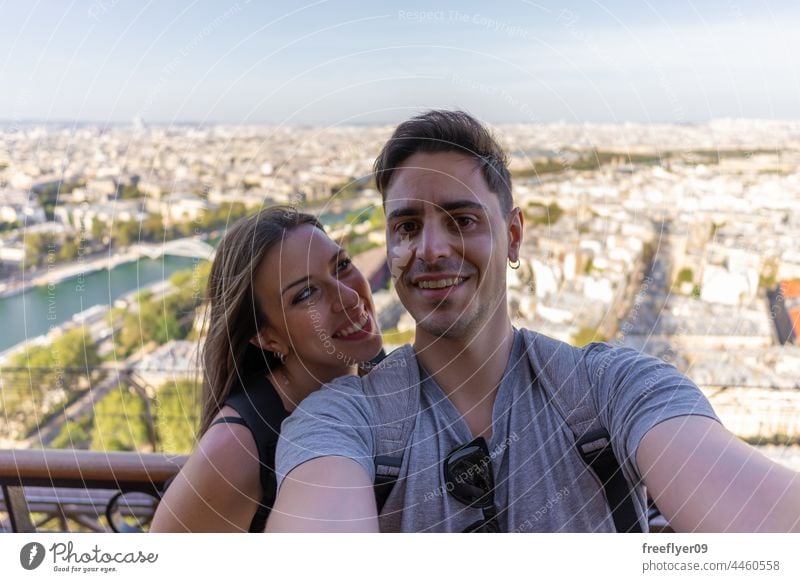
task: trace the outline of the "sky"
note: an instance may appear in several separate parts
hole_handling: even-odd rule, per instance
[[[800,119],[800,4],[795,0],[682,0],[558,1],[542,0],[353,2],[332,0],[256,1],[37,0],[0,2],[0,121],[74,121],[126,123],[136,118],[153,123],[260,123],[292,125],[394,123],[424,109],[449,106],[465,109],[492,123],[595,122],[650,122],[695,123],[720,118]]]

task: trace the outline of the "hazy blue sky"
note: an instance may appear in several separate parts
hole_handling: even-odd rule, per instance
[[[368,2],[321,1],[249,2],[95,0],[91,1],[0,1],[0,119],[127,121],[135,117],[160,122],[193,121],[290,124],[394,122],[423,107],[463,107],[492,122],[591,121],[698,121],[721,117],[780,118],[800,119],[800,4],[795,0],[711,0],[548,1],[441,2],[431,1]]]

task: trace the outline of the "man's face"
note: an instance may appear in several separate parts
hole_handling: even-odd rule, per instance
[[[507,317],[506,300],[506,261],[518,258],[522,227],[519,210],[515,209],[507,216],[502,213],[498,195],[490,191],[474,159],[456,152],[414,153],[395,172],[385,198],[387,222],[387,251],[398,295],[417,323],[417,330],[432,336],[464,341],[475,336],[492,317]]]

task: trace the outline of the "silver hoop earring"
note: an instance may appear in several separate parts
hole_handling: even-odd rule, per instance
[[[520,263],[521,264],[519,259],[517,259],[517,260],[513,262],[509,260],[509,266],[512,270],[516,270],[520,267]]]
[[[280,352],[273,352],[273,355],[283,364],[285,363],[286,355]]]

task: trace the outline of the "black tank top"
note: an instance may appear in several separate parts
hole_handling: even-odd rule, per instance
[[[243,425],[249,429],[256,443],[260,462],[260,478],[263,494],[257,511],[249,527],[249,532],[259,533],[264,531],[269,514],[274,504],[277,492],[277,481],[275,475],[275,455],[281,424],[289,415],[274,388],[267,378],[267,369],[245,379],[244,385],[238,385],[224,403],[234,409],[241,417],[222,417],[213,422],[211,426],[226,423]],[[387,356],[382,348],[378,355],[365,365],[365,369],[372,368]]]
[[[249,528],[249,532],[263,532],[270,511],[275,501],[277,485],[274,471],[275,467],[275,453],[282,421],[289,415],[274,388],[267,378],[265,370],[248,378],[243,385],[237,386],[233,393],[225,400],[224,404],[234,409],[241,417],[222,417],[213,422],[211,426],[225,423],[243,425],[249,429],[256,443],[260,464],[260,480],[263,494],[261,500]]]

